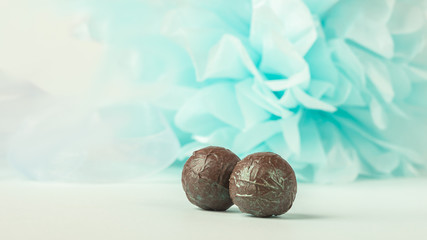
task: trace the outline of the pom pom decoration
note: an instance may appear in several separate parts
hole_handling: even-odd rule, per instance
[[[282,1],[276,0],[198,1],[194,0],[172,1],[129,1],[106,3],[102,1],[87,1],[85,7],[88,17],[77,26],[85,36],[105,46],[107,50],[103,73],[114,71],[115,82],[109,77],[94,84],[99,91],[114,82],[123,95],[130,95],[135,99],[141,98],[151,106],[160,109],[181,143],[180,154],[182,159],[196,149],[210,145],[221,145],[241,156],[258,151],[273,151],[287,159],[294,169],[299,181],[326,183],[349,182],[361,177],[377,178],[417,175],[427,164],[427,153],[423,144],[427,139],[427,1],[381,0],[294,0]],[[76,2],[71,9],[79,9],[81,3]]]

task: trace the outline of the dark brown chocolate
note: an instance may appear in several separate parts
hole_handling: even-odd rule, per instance
[[[260,217],[267,217],[275,215],[280,215],[286,213],[291,207],[295,199],[297,190],[297,184],[295,174],[291,166],[281,157],[275,153],[267,152],[262,152],[249,155],[236,165],[230,178],[230,195],[233,201],[239,208],[243,212],[251,214]]]
[[[229,150],[221,147],[210,146],[194,152],[192,156],[187,161],[184,166],[182,174],[182,184],[187,197],[191,203],[203,209],[208,210],[224,211],[233,205],[232,201],[229,194],[229,179],[233,169],[240,159],[239,157]]]

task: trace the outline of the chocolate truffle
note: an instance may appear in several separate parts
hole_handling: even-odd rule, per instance
[[[282,157],[274,153],[268,152],[262,152],[253,154],[246,157],[236,165],[230,178],[230,195],[233,201],[239,208],[243,212],[251,214],[258,217],[267,217],[275,215],[280,215],[286,213],[291,207],[296,196],[297,188],[297,184],[295,174],[292,168]]]
[[[194,152],[192,156],[187,161],[184,166],[182,174],[182,184],[188,200],[193,204],[203,209],[208,210],[225,211],[233,204],[229,194],[229,179],[233,169],[240,159],[239,157],[229,150],[221,147],[210,146]]]

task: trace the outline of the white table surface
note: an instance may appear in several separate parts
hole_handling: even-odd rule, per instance
[[[86,240],[103,240],[118,239],[122,240],[171,239],[338,239],[427,239],[427,179],[400,179],[377,181],[363,181],[345,185],[321,185],[299,184],[297,198],[292,209],[287,214],[273,218],[256,218],[242,213],[234,206],[226,212],[216,212],[200,210],[189,203],[185,196],[178,177],[141,183],[101,184],[77,184],[41,183],[18,180],[8,180],[0,181],[0,240]]]

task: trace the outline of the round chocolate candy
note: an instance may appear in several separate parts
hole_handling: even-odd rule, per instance
[[[221,147],[210,146],[194,152],[192,156],[187,161],[184,166],[182,174],[182,184],[188,200],[193,204],[203,209],[208,210],[224,211],[233,205],[232,201],[229,194],[229,179],[233,169],[240,159],[239,157],[229,150]]]
[[[274,153],[268,152],[262,152],[253,154],[246,157],[236,165],[230,178],[230,195],[233,201],[239,208],[243,212],[251,214],[258,217],[266,217],[283,214],[290,209],[296,196],[297,188],[297,184],[295,174],[290,165],[280,156]]]

